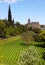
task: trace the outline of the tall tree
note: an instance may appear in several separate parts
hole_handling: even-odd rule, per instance
[[[13,28],[14,26],[14,17],[12,22],[13,24]]]
[[[12,24],[12,18],[10,6],[9,4],[8,16],[8,20],[10,25],[12,26],[13,22]]]

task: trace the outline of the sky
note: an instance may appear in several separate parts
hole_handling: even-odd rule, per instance
[[[32,22],[36,22],[34,21],[41,23],[39,24],[44,24],[45,26],[45,0],[0,0],[0,19],[7,19],[8,15],[8,11],[9,5],[10,4],[12,15],[12,20],[14,17],[15,23],[17,21],[21,23],[22,24],[26,24],[29,17],[31,21]]]

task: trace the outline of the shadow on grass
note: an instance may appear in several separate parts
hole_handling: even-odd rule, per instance
[[[20,43],[20,45],[25,46],[35,46],[45,48],[45,43],[36,43],[35,45],[35,41],[34,43],[27,44],[23,43]]]
[[[25,46],[29,46],[31,44],[20,43],[20,45]]]
[[[35,46],[45,48],[45,43],[39,43],[41,44],[37,43],[39,44],[32,44]]]
[[[45,53],[44,51],[42,58],[45,60]]]

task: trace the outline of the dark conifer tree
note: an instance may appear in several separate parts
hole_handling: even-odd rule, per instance
[[[11,27],[12,25],[12,18],[10,6],[9,4],[8,16],[8,20]]]
[[[14,17],[12,23],[13,21],[13,28],[14,26]]]

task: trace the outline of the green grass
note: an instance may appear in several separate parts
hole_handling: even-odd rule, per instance
[[[15,37],[9,38],[5,40],[4,38],[4,40],[0,40],[1,54],[2,52],[3,58],[2,60],[4,61],[0,62],[4,65],[17,65],[18,60],[21,52],[22,51],[26,49],[33,48],[35,52],[35,48],[38,52],[39,50],[39,55],[41,58],[42,65],[45,65],[45,62],[42,58],[43,53],[45,50],[45,48],[39,47],[38,47],[32,44],[39,44],[35,42],[31,42],[31,45],[27,46],[23,45],[21,40],[20,37],[21,36],[17,36]],[[1,64],[0,63],[0,65],[1,65]]]

